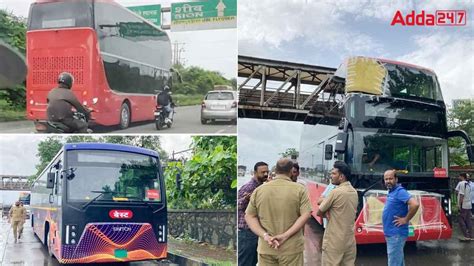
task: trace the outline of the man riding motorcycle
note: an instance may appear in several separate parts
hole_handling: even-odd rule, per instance
[[[174,111],[173,112],[174,105],[173,100],[171,96],[170,88],[167,86],[165,86],[163,91],[160,92],[157,97],[157,101],[158,105],[163,106],[164,109],[168,115],[167,119],[164,123],[168,123],[172,120]]]
[[[71,90],[73,83],[73,76],[66,72],[62,72],[58,78],[58,87],[51,90],[47,97],[48,106],[47,109],[48,120],[54,122],[58,122],[63,124],[70,128],[72,132],[84,133],[88,133],[88,123],[82,120],[74,118],[74,113],[71,109],[73,107],[79,112],[84,114],[87,118],[88,121],[90,117],[90,112],[83,106],[81,104]]]

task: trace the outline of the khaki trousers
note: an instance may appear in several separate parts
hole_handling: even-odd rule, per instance
[[[274,255],[262,254],[258,254],[258,265],[261,266],[271,266],[276,265],[281,266],[285,266],[289,265],[294,266],[303,266],[304,263],[303,252],[298,253],[289,255]]]
[[[356,249],[356,245],[345,251],[341,250],[326,250],[328,249],[323,250],[322,255],[322,266],[331,266],[338,265],[351,266],[355,265],[356,253],[357,253]]]
[[[13,221],[12,220],[11,225],[12,223],[13,233],[15,240],[18,239],[18,232],[22,233],[23,229],[23,221]]]

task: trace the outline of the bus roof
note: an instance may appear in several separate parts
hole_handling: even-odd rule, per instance
[[[64,145],[64,151],[75,150],[108,150],[128,152],[136,153],[155,157],[159,157],[158,153],[155,151],[143,148],[127,145],[120,144],[100,143],[68,143]]]

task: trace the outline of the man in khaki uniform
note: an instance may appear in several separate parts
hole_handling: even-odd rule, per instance
[[[322,266],[337,265],[355,265],[356,253],[356,245],[354,231],[354,226],[358,202],[358,196],[357,192],[352,186],[348,180],[350,176],[350,169],[348,165],[341,161],[336,161],[331,172],[331,182],[336,186],[322,202],[317,213],[320,216],[328,218],[328,223],[324,233],[322,248]]]
[[[273,265],[303,265],[304,238],[303,233],[303,228],[311,214],[311,208],[308,195],[305,187],[300,184],[294,182],[290,179],[293,163],[290,159],[283,158],[279,160],[276,165],[276,176],[272,181],[257,188],[253,193],[246,211],[245,219],[250,228],[259,238],[257,252],[258,250],[258,266]]]
[[[16,244],[18,241],[18,231],[22,231],[22,228],[26,213],[26,209],[24,207],[20,206],[20,202],[18,200],[10,210],[9,213],[9,219],[12,225],[15,242]]]

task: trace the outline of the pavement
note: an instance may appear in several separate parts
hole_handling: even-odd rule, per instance
[[[115,127],[101,127],[93,128],[94,133],[141,133],[164,134],[179,134],[183,133],[210,134],[236,134],[237,130],[236,124],[225,120],[219,120],[215,122],[202,125],[200,119],[200,105],[193,106],[184,106],[175,108],[176,113],[174,118],[174,122],[171,128],[165,128],[159,131],[157,130],[153,121],[134,123],[127,129],[120,130]],[[36,132],[32,121],[22,120],[24,121],[0,122],[0,133],[34,133]]]
[[[435,240],[412,242],[407,242],[404,251],[405,264],[416,266],[421,265],[438,266],[445,266],[452,265],[456,266],[467,265],[474,265],[474,241],[464,242],[458,241],[461,234],[457,221],[453,221],[453,233],[450,239]],[[305,226],[305,250],[304,255],[305,265],[321,265],[322,247],[322,241],[324,233],[322,226],[317,223],[315,219],[311,218]],[[366,244],[357,246],[357,254],[355,266],[372,266],[387,265],[386,244]]]
[[[13,234],[10,224],[5,221],[7,220],[2,220],[0,224],[0,265],[11,265],[34,266],[38,265],[49,266],[55,266],[60,265],[56,259],[49,256],[47,250],[33,233],[32,227],[29,224],[29,220],[26,221],[23,235],[18,244],[14,243]],[[107,265],[182,265],[193,266],[216,265],[236,265],[236,254],[235,250],[229,250],[205,244],[179,240],[170,237],[168,244],[168,259],[161,261],[148,261],[134,262],[127,264],[104,264]]]

